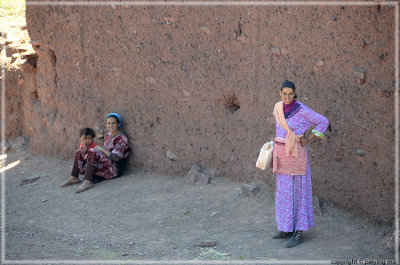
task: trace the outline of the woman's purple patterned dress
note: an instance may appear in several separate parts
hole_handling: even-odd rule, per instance
[[[277,173],[276,176],[275,210],[278,230],[286,232],[290,232],[298,230],[304,231],[314,226],[314,220],[312,194],[311,171],[309,161],[307,155],[307,166],[306,175],[300,175],[296,176]],[[297,135],[302,135],[310,126],[315,126],[314,130],[315,134],[322,133],[327,129],[329,122],[325,117],[315,112],[300,102],[297,102],[288,113],[285,113],[285,118],[290,129]],[[276,137],[282,138],[286,138],[286,131],[276,123]]]

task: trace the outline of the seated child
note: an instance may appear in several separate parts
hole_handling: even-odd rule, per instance
[[[84,128],[79,131],[80,139],[80,145],[75,155],[73,167],[71,174],[71,176],[68,180],[61,184],[61,188],[69,186],[80,182],[79,174],[84,174],[86,167],[85,167],[87,160],[87,151],[91,148],[97,147],[97,143],[93,141],[96,136],[95,131],[91,128]]]

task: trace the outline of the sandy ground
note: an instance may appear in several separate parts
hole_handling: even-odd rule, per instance
[[[292,261],[297,265],[299,260],[320,260],[322,264],[332,264],[330,260],[371,260],[394,259],[393,249],[387,248],[387,240],[392,232],[389,226],[376,226],[361,219],[324,204],[322,208],[323,216],[316,216],[316,226],[304,234],[304,243],[290,250],[283,246],[284,240],[272,240],[271,235],[276,231],[273,191],[266,186],[261,186],[261,192],[252,198],[247,198],[241,194],[240,187],[243,183],[235,183],[223,178],[215,177],[210,185],[195,186],[183,185],[183,176],[167,176],[159,173],[139,172],[129,172],[120,178],[99,183],[89,190],[80,194],[74,194],[76,186],[61,189],[58,185],[68,178],[71,169],[72,161],[49,157],[38,156],[27,151],[27,142],[22,137],[10,143],[7,164],[20,159],[20,164],[6,172],[6,233],[5,256],[8,261],[28,260],[25,264],[31,264],[33,260],[44,262],[40,264],[52,264],[44,260],[74,261],[73,264],[92,260],[125,261],[142,260],[144,265],[146,261],[157,260],[213,260],[230,262],[250,260],[264,262]],[[216,240],[217,246],[210,248],[199,248],[195,244],[203,240]],[[26,183],[38,177],[36,181]]]

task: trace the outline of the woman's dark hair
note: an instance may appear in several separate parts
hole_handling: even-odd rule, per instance
[[[296,89],[295,84],[292,82],[288,80],[285,80],[282,84],[280,90],[281,92],[283,88],[289,88],[293,89],[293,90],[295,93],[294,99],[295,98],[297,98]]]
[[[86,136],[89,135],[93,137],[94,139],[96,136],[96,135],[95,131],[91,128],[86,127],[81,129],[80,128],[80,133],[79,131],[80,137],[84,135]]]

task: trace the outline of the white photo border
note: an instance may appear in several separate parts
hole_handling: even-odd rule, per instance
[[[399,157],[399,55],[399,2],[395,1],[169,1],[165,2],[145,1],[53,1],[33,1],[35,2],[26,1],[26,6],[150,6],[252,6],[366,6],[389,5],[394,6],[395,10],[395,54],[394,58],[395,72],[395,92],[394,94],[395,106],[395,192],[394,205],[395,209],[394,224],[395,229],[394,234],[395,243],[394,241],[395,254],[394,259],[399,264]],[[5,247],[6,239],[5,232],[6,220],[5,216],[6,210],[6,196],[5,183],[6,173],[4,170],[1,175],[1,264],[108,264],[179,264],[295,264],[331,264],[331,260],[290,260],[286,261],[282,260],[278,261],[256,260],[208,260],[204,261],[192,260],[85,260],[6,260],[6,254]],[[2,45],[0,61],[1,65],[1,154],[5,153],[5,93],[6,89],[5,84],[6,75],[4,61],[5,63],[5,45]]]

